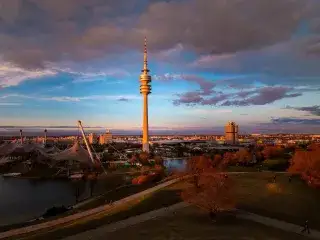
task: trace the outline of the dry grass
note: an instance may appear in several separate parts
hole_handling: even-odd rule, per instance
[[[214,239],[219,240],[251,240],[249,239],[270,240],[288,240],[286,239],[295,240],[305,240],[303,236],[286,232],[251,222],[237,219],[231,216],[223,218],[214,223],[210,221],[207,215],[194,208],[187,208],[179,211],[173,216],[164,217],[149,221],[133,226],[128,227],[124,230],[120,230],[112,233],[108,233],[102,238],[105,239],[111,239],[150,240],[170,239],[179,240],[210,240]],[[99,240],[100,238],[94,238]]]
[[[249,174],[236,176],[232,176],[236,183],[236,200],[238,203],[238,207],[259,214],[270,217],[301,225],[308,219],[312,228],[320,229],[320,203],[320,191],[309,187],[299,179],[294,178],[291,183],[288,180],[288,176],[283,174],[277,176],[275,184],[271,182],[273,174],[267,173],[251,173]]]
[[[270,183],[274,174],[266,173],[252,173],[248,174],[234,175],[230,176],[236,181],[235,195],[236,194],[237,207],[262,215],[297,224],[302,225],[306,219],[309,219],[311,229],[312,228],[320,229],[320,192],[310,188],[298,179],[294,179],[289,184],[288,176],[280,175],[277,178],[276,183]],[[185,212],[182,216],[167,222],[163,220],[150,221],[143,224],[134,231],[135,227],[131,227],[114,235],[111,234],[109,239],[124,239],[130,237],[130,239],[200,239],[262,239],[304,239],[302,238],[294,238],[285,233],[249,222],[241,220],[228,220],[213,226],[209,223],[204,215]],[[64,229],[57,229],[56,231],[27,239],[60,239],[56,237],[68,236],[114,222],[123,220],[129,217],[137,215],[163,207],[171,205],[180,201],[179,193],[182,188],[186,186],[185,183],[178,183],[151,195],[140,201],[135,204],[130,204],[123,209],[106,216],[102,216],[98,219]]]

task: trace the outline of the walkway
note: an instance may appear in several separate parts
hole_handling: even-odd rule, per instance
[[[248,212],[240,210],[238,210],[239,214],[236,216],[243,219],[249,220],[266,225],[272,227],[281,229],[285,231],[300,234],[302,229],[302,226],[300,226],[275,219],[262,216]],[[312,229],[310,229],[310,234],[305,234],[303,235],[314,239],[320,239],[320,232],[316,230]]]
[[[160,217],[166,216],[172,214],[176,211],[185,207],[188,206],[187,204],[182,202],[171,206],[166,208],[163,208],[143,214],[121,221],[114,223],[92,230],[81,233],[68,237],[62,240],[77,240],[104,239],[105,234],[110,232],[114,232],[130,226],[134,225],[153,219]],[[268,226],[283,230],[288,232],[300,234],[302,227],[300,226],[270,218],[261,216],[240,210],[238,210],[237,218],[239,218],[252,221]],[[311,234],[303,234],[303,236],[313,239],[320,239],[320,232],[316,230],[310,229]]]
[[[48,228],[52,228],[62,226],[78,220],[84,220],[100,214],[105,213],[117,206],[124,204],[137,199],[141,197],[157,191],[173,184],[186,178],[187,177],[182,177],[165,182],[153,187],[143,191],[119,200],[113,203],[112,206],[109,204],[107,204],[85,211],[71,215],[50,221],[37,224],[29,226],[11,230],[4,232],[0,232],[0,239],[18,236],[19,235],[28,234],[36,231],[40,231]]]
[[[184,203],[179,203],[169,207],[163,208],[146,213],[133,217],[129,218],[125,220],[114,223],[95,229],[91,230],[71,236],[64,239],[62,240],[83,240],[100,239],[104,239],[104,237],[105,233],[112,232],[125,228],[129,226],[135,225],[152,219],[169,215],[175,213],[173,212],[188,206]]]
[[[115,202],[111,205],[107,204],[85,211],[57,219],[29,226],[11,230],[4,232],[0,232],[0,239],[8,238],[11,237],[11,238],[19,235],[28,234],[38,231],[45,230],[45,229],[59,227],[76,221],[81,220],[91,219],[93,216],[106,213],[115,207],[129,202],[136,199],[140,198],[142,196],[152,193],[169,186],[191,176],[185,176],[179,178],[173,179],[138,193],[119,200]],[[253,172],[225,172],[231,175],[236,174],[248,174]],[[276,173],[282,173],[281,171]]]

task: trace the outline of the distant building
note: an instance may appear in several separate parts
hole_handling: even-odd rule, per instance
[[[111,132],[108,130],[107,129],[106,133],[100,135],[99,138],[99,144],[106,144],[112,141],[113,137]]]
[[[238,125],[234,122],[228,122],[228,123],[225,127],[225,142],[229,144],[237,144],[238,142]]]
[[[92,144],[96,144],[98,142],[98,138],[97,134],[93,133],[90,133],[88,137],[89,143]]]

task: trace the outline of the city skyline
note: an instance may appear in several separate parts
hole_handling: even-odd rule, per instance
[[[142,97],[139,93],[139,78],[143,56],[141,43],[146,35],[148,39],[149,63],[152,80],[152,93],[149,97],[149,131],[178,131],[197,132],[222,130],[227,121],[235,121],[244,132],[271,132],[320,133],[320,53],[320,3],[312,0],[244,1],[240,8],[236,2],[227,4],[214,0],[183,1],[154,1],[135,0],[126,5],[124,0],[116,1],[64,1],[56,0],[57,4],[44,1],[13,0],[2,3],[0,10],[0,89],[0,126],[27,126],[52,127],[75,126],[80,118],[84,126],[133,131],[141,131],[142,113]],[[184,18],[192,13],[197,22]],[[272,19],[268,13],[278,11]],[[249,9],[255,9],[255,14],[248,14]]]

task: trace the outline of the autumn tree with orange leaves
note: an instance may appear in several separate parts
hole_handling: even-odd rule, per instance
[[[221,165],[223,160],[223,157],[219,154],[215,154],[212,158],[214,168],[215,167],[217,167]]]
[[[139,156],[139,160],[142,165],[148,165],[150,164],[149,159],[150,156],[148,152],[144,152],[144,151],[140,153]]]
[[[191,175],[191,179],[189,183],[186,188],[182,191],[181,196],[184,201],[191,204],[201,208],[202,209],[208,211],[211,218],[215,217],[217,213],[224,210],[228,210],[234,207],[234,199],[232,193],[232,186],[233,188],[232,180],[224,173],[213,167],[212,160],[205,156],[198,156],[200,157],[195,157],[190,160],[187,167],[187,173]]]
[[[291,164],[288,170],[289,173],[296,174],[300,175],[303,180],[307,182],[308,185],[315,187],[320,187],[320,149],[319,145],[313,145],[308,151],[298,150],[295,153],[291,161]]]
[[[230,152],[226,152],[223,156],[223,158],[222,165],[226,167],[226,166],[235,164],[236,162],[236,155],[234,153]]]
[[[284,149],[281,148],[276,146],[266,146],[262,152],[263,155],[265,159],[269,159],[278,158],[284,157]]]
[[[208,171],[213,168],[213,164],[211,159],[209,157],[202,155],[204,156],[195,156],[190,159],[187,163],[186,170],[185,174],[192,176],[193,180],[193,183],[196,188],[198,187],[199,183],[198,184],[201,175],[203,172]]]
[[[235,154],[237,164],[242,165],[248,165],[252,162],[253,156],[252,152],[251,154],[247,149],[240,149],[236,154],[236,156]]]

